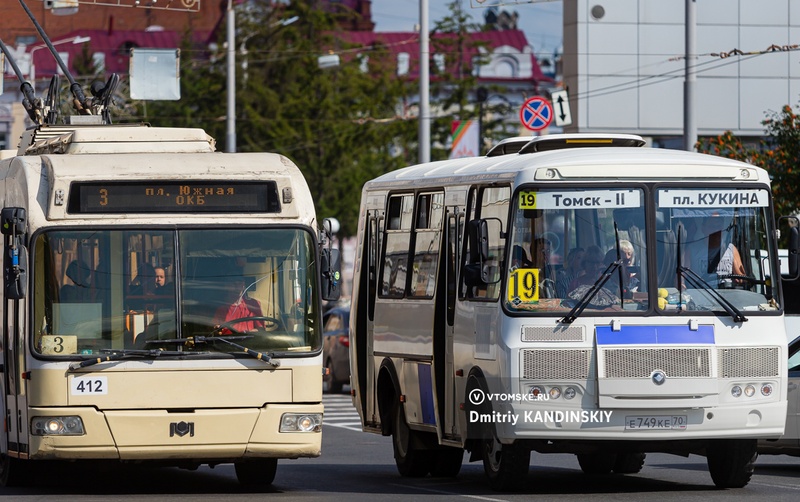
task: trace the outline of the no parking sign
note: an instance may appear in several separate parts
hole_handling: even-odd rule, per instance
[[[525,101],[520,110],[520,119],[523,126],[532,131],[539,131],[544,129],[550,125],[553,119],[553,109],[551,103],[545,98],[539,96],[535,96]]]

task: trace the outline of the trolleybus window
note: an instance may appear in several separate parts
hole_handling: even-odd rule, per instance
[[[239,344],[253,350],[307,352],[320,347],[319,332],[312,322],[318,308],[316,295],[312,292],[314,272],[314,242],[309,232],[291,228],[253,229],[226,229],[139,230],[86,229],[46,231],[36,237],[34,324],[37,335],[34,339],[35,351],[46,356],[75,356],[98,353],[106,349],[175,347],[178,339],[201,336],[247,335]],[[214,352],[237,352],[237,347],[222,343],[214,345]],[[209,351],[208,344],[196,347],[190,343],[178,345],[185,351]],[[167,283],[157,288],[154,271],[157,267],[163,271]],[[231,312],[248,319],[231,323]]]
[[[569,311],[607,274],[607,280],[589,302],[585,309],[599,311],[646,310],[648,306],[647,285],[647,265],[644,191],[635,188],[543,189],[524,187],[517,193],[512,212],[511,241],[509,247],[505,304],[509,310],[535,312]],[[618,261],[618,266],[608,267]]]

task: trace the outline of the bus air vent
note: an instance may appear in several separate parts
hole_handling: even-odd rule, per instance
[[[604,367],[600,376],[607,378],[650,378],[654,371],[661,370],[669,377],[684,378],[706,378],[711,376],[711,350],[707,348],[661,348],[611,349],[602,349]]]
[[[741,348],[718,348],[719,378],[766,378],[779,376],[779,347],[743,347]]]
[[[592,351],[588,349],[583,350],[579,349],[566,350],[546,349],[542,350],[522,350],[522,379],[548,380],[588,379],[590,370],[590,359]]]
[[[581,326],[570,326],[565,329],[561,328],[546,327],[540,326],[522,326],[522,342],[580,342],[584,341],[584,328]]]

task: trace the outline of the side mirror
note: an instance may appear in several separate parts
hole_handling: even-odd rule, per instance
[[[321,263],[321,276],[322,298],[326,301],[335,301],[339,299],[341,295],[341,257],[339,249],[322,249],[320,253]]]
[[[796,280],[800,275],[800,220],[792,216],[779,218],[779,235],[783,234],[782,230],[788,226],[786,246],[787,254],[788,275],[782,276],[786,280]]]
[[[14,207],[5,207],[0,213],[0,230],[3,235],[25,235],[27,228],[26,212],[24,208]]]
[[[468,221],[469,251],[469,262],[473,264],[481,264],[488,259],[489,252],[488,243],[488,223],[483,219]]]

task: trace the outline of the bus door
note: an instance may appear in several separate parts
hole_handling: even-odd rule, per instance
[[[459,192],[448,192],[445,201],[445,228],[443,239],[439,280],[440,291],[437,295],[437,312],[442,312],[442,315],[437,315],[437,324],[434,334],[434,361],[438,409],[441,426],[441,439],[459,439],[457,423],[457,410],[458,402],[455,384],[455,371],[453,347],[455,312],[458,285],[457,272],[460,255],[465,215],[466,190]]]
[[[5,440],[0,440],[2,451],[12,457],[27,458],[28,453],[27,406],[23,378],[25,374],[25,300],[28,278],[28,261],[27,250],[24,244],[26,228],[25,209],[16,207],[5,207],[0,216],[4,244],[3,251],[4,287],[2,293],[4,299],[2,337],[0,338],[2,354],[2,369],[0,373],[4,390],[3,409]]]
[[[355,367],[356,388],[360,390],[356,397],[361,407],[366,424],[376,424],[379,416],[377,404],[375,386],[376,378],[373,354],[373,342],[375,305],[378,288],[379,259],[383,236],[385,195],[367,197],[367,204],[363,246],[361,260],[362,279],[359,294],[357,318]]]

